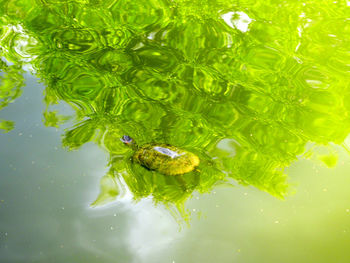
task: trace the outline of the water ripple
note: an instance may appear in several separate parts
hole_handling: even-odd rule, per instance
[[[249,184],[282,198],[289,188],[283,171],[305,151],[305,146],[309,141],[322,144],[342,143],[350,131],[349,75],[350,71],[349,57],[350,29],[347,6],[344,1],[335,2],[329,1],[303,3],[299,1],[285,1],[269,2],[245,0],[239,2],[195,0],[153,1],[49,1],[16,3],[8,0],[0,9],[0,36],[1,56],[15,65],[3,69],[1,101],[4,106],[18,97],[21,80],[18,76],[20,67],[26,63],[46,85],[45,98],[48,108],[44,115],[49,119],[54,117],[50,112],[50,105],[62,100],[75,108],[76,126],[67,129],[62,143],[70,149],[78,148],[88,141],[94,141],[104,147],[110,154],[110,175],[124,182],[137,199],[151,195],[159,202],[180,204],[195,190],[206,191],[229,176],[244,184]],[[131,150],[125,148],[119,138],[126,134],[132,136],[140,145],[151,142],[168,143],[194,151],[202,160],[199,170],[177,179],[156,174],[130,163]],[[46,121],[56,127],[57,123]]]

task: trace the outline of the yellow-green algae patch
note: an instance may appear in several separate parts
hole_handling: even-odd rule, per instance
[[[328,155],[322,155],[318,156],[318,159],[322,161],[328,168],[332,168],[336,166],[338,161],[338,155],[336,154],[330,154]]]

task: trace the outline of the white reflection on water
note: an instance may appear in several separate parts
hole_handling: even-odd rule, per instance
[[[241,31],[243,32],[247,32],[249,29],[249,25],[253,20],[245,13],[241,11],[236,11],[238,12],[230,12],[226,13],[221,16],[223,18],[227,25],[228,25],[232,28],[236,28]]]
[[[176,240],[186,237],[186,228],[179,232],[179,227],[169,212],[159,207],[155,207],[151,200],[147,199],[142,201],[136,205],[133,205],[133,214],[134,218],[132,226],[128,232],[127,241],[130,250],[134,252],[134,263],[143,262],[151,262],[163,255],[158,252],[166,251],[176,243]],[[162,262],[160,261],[153,261],[154,262]]]

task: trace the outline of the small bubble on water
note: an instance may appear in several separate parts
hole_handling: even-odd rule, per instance
[[[115,213],[112,215],[115,217],[118,215]]]
[[[350,211],[350,209],[346,209],[346,212],[349,213]]]
[[[109,228],[112,230],[114,230],[114,227],[112,226]]]
[[[280,222],[277,220],[273,223],[278,224]]]

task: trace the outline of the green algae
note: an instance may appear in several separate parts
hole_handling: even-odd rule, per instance
[[[32,72],[45,84],[45,101],[47,108],[43,115],[45,126],[57,127],[71,117],[75,119],[75,126],[67,129],[62,139],[64,146],[73,150],[90,141],[97,143],[109,153],[109,173],[101,180],[101,194],[93,205],[104,204],[123,194],[127,187],[137,201],[151,195],[155,202],[181,207],[194,191],[208,192],[215,186],[232,178],[244,185],[250,185],[282,199],[288,192],[287,176],[283,170],[305,153],[305,145],[310,142],[325,145],[332,143],[341,144],[350,132],[350,88],[348,80],[350,76],[349,60],[350,28],[347,1],[235,1],[184,0],[120,1],[14,1],[2,0],[0,4],[0,36],[1,56],[14,64],[10,67],[3,61],[0,97],[3,108],[20,95],[22,65],[32,68]],[[201,159],[200,172],[195,172],[175,178],[148,171],[130,161],[131,152],[123,146],[118,138],[127,133],[141,144],[153,142],[170,144],[195,152]],[[62,116],[50,108],[61,101],[68,103],[75,111],[74,116]],[[326,157],[326,164],[333,166],[335,161]]]
[[[0,71],[3,75],[0,75],[0,111],[14,101],[20,96],[22,92],[21,88],[23,87],[24,83],[24,79],[22,75],[23,70],[22,70],[20,65],[14,65],[8,66],[4,61],[0,59]],[[8,120],[4,120],[0,119],[0,131],[5,133],[11,131],[14,127],[14,122]],[[1,54],[1,48],[0,50],[0,56]]]
[[[338,161],[338,156],[333,154],[329,155],[321,155],[318,157],[328,168],[332,168],[336,166]]]

